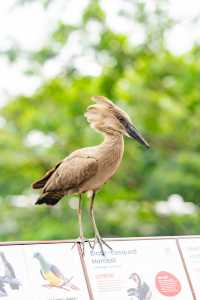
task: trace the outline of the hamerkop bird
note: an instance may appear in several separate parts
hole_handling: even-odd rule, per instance
[[[118,168],[122,159],[124,150],[124,145],[123,134],[135,139],[149,149],[149,145],[139,133],[132,123],[127,113],[125,112],[105,97],[101,96],[95,96],[91,98],[96,104],[89,106],[85,115],[92,128],[104,135],[104,141],[99,145],[80,149],[73,152],[49,171],[39,180],[33,183],[33,188],[38,189],[43,188],[42,194],[35,204],[40,204],[55,205],[64,195],[79,194],[79,200],[78,215],[80,234],[79,240],[83,253],[85,239],[83,233],[82,220],[81,197],[83,193],[87,193],[90,203],[90,216],[95,235],[94,248],[97,242],[100,247],[102,254],[104,254],[103,244],[110,248],[107,244],[101,237],[95,222],[94,211],[94,201],[96,192],[114,175]]]

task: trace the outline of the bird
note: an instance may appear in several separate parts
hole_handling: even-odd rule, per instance
[[[49,286],[49,287],[53,287],[62,288],[68,291],[71,289],[73,290],[77,290],[78,292],[79,288],[70,282],[74,278],[72,277],[69,279],[65,278],[64,276],[58,268],[58,267],[48,262],[41,253],[37,252],[32,256],[35,258],[39,261],[41,269],[40,270],[41,275],[44,280],[48,282]]]
[[[124,136],[134,139],[141,144],[148,148],[150,147],[147,141],[141,135],[133,124],[128,114],[109,99],[103,96],[94,96],[91,98],[94,103],[88,107],[85,116],[92,129],[103,135],[103,141],[101,144],[76,150],[61,161],[53,168],[48,171],[43,177],[32,184],[33,189],[42,189],[42,192],[35,204],[38,205],[44,204],[51,205],[55,205],[60,199],[66,195],[79,194],[79,200],[78,211],[79,230],[80,234],[77,240],[81,244],[82,254],[84,254],[84,243],[89,240],[84,238],[82,220],[82,196],[85,192],[90,200],[89,209],[89,213],[93,229],[95,234],[93,248],[94,250],[95,244],[99,244],[101,252],[105,256],[104,245],[113,250],[104,240],[101,236],[95,221],[94,208],[94,201],[96,193],[116,172],[121,162],[124,151]]]
[[[129,296],[133,296],[137,297],[138,300],[150,300],[152,296],[152,293],[149,287],[146,282],[142,281],[140,277],[137,273],[132,273],[129,278],[130,279],[134,281],[135,284],[136,282],[136,287],[128,289],[128,294]]]
[[[7,259],[4,253],[2,252],[0,252],[0,256],[3,264],[4,266],[4,271],[3,282],[8,284],[12,290],[17,290],[19,289],[21,284],[20,283],[16,276],[15,272],[11,264]]]

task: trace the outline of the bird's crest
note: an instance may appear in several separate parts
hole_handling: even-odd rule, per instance
[[[114,108],[115,106],[112,101],[107,98],[103,96],[93,96],[91,99],[95,102],[99,104],[102,104],[106,106],[112,108],[110,107]]]
[[[128,120],[130,120],[130,119],[127,113],[120,108],[110,100],[107,98],[103,96],[93,96],[91,99],[98,104],[103,106],[109,110],[110,110],[113,115],[121,122],[125,121],[124,120],[124,118]]]

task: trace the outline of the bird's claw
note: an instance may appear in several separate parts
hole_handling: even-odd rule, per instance
[[[85,244],[87,241],[90,247],[90,248],[94,248],[93,247],[90,240],[84,237],[81,237],[77,238],[72,246],[71,250],[72,249],[77,245],[75,244],[79,244],[80,246],[82,256],[84,256],[85,252]]]
[[[93,251],[98,242],[102,255],[105,256],[105,252],[103,248],[103,244],[104,245],[112,251],[112,248],[108,245],[109,244],[105,242],[103,238],[102,239],[100,235],[96,235],[94,241],[94,242],[92,247]]]

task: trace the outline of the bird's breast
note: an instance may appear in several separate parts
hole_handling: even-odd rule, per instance
[[[117,170],[120,164],[122,159],[123,153],[119,147],[115,148],[117,149],[113,149],[107,153],[102,157],[101,158],[99,162],[99,173],[102,174],[105,179],[109,179]]]
[[[63,283],[63,279],[60,278],[55,275],[54,273],[50,272],[45,272],[44,275],[45,279],[47,280],[50,285],[59,286],[61,286]]]

